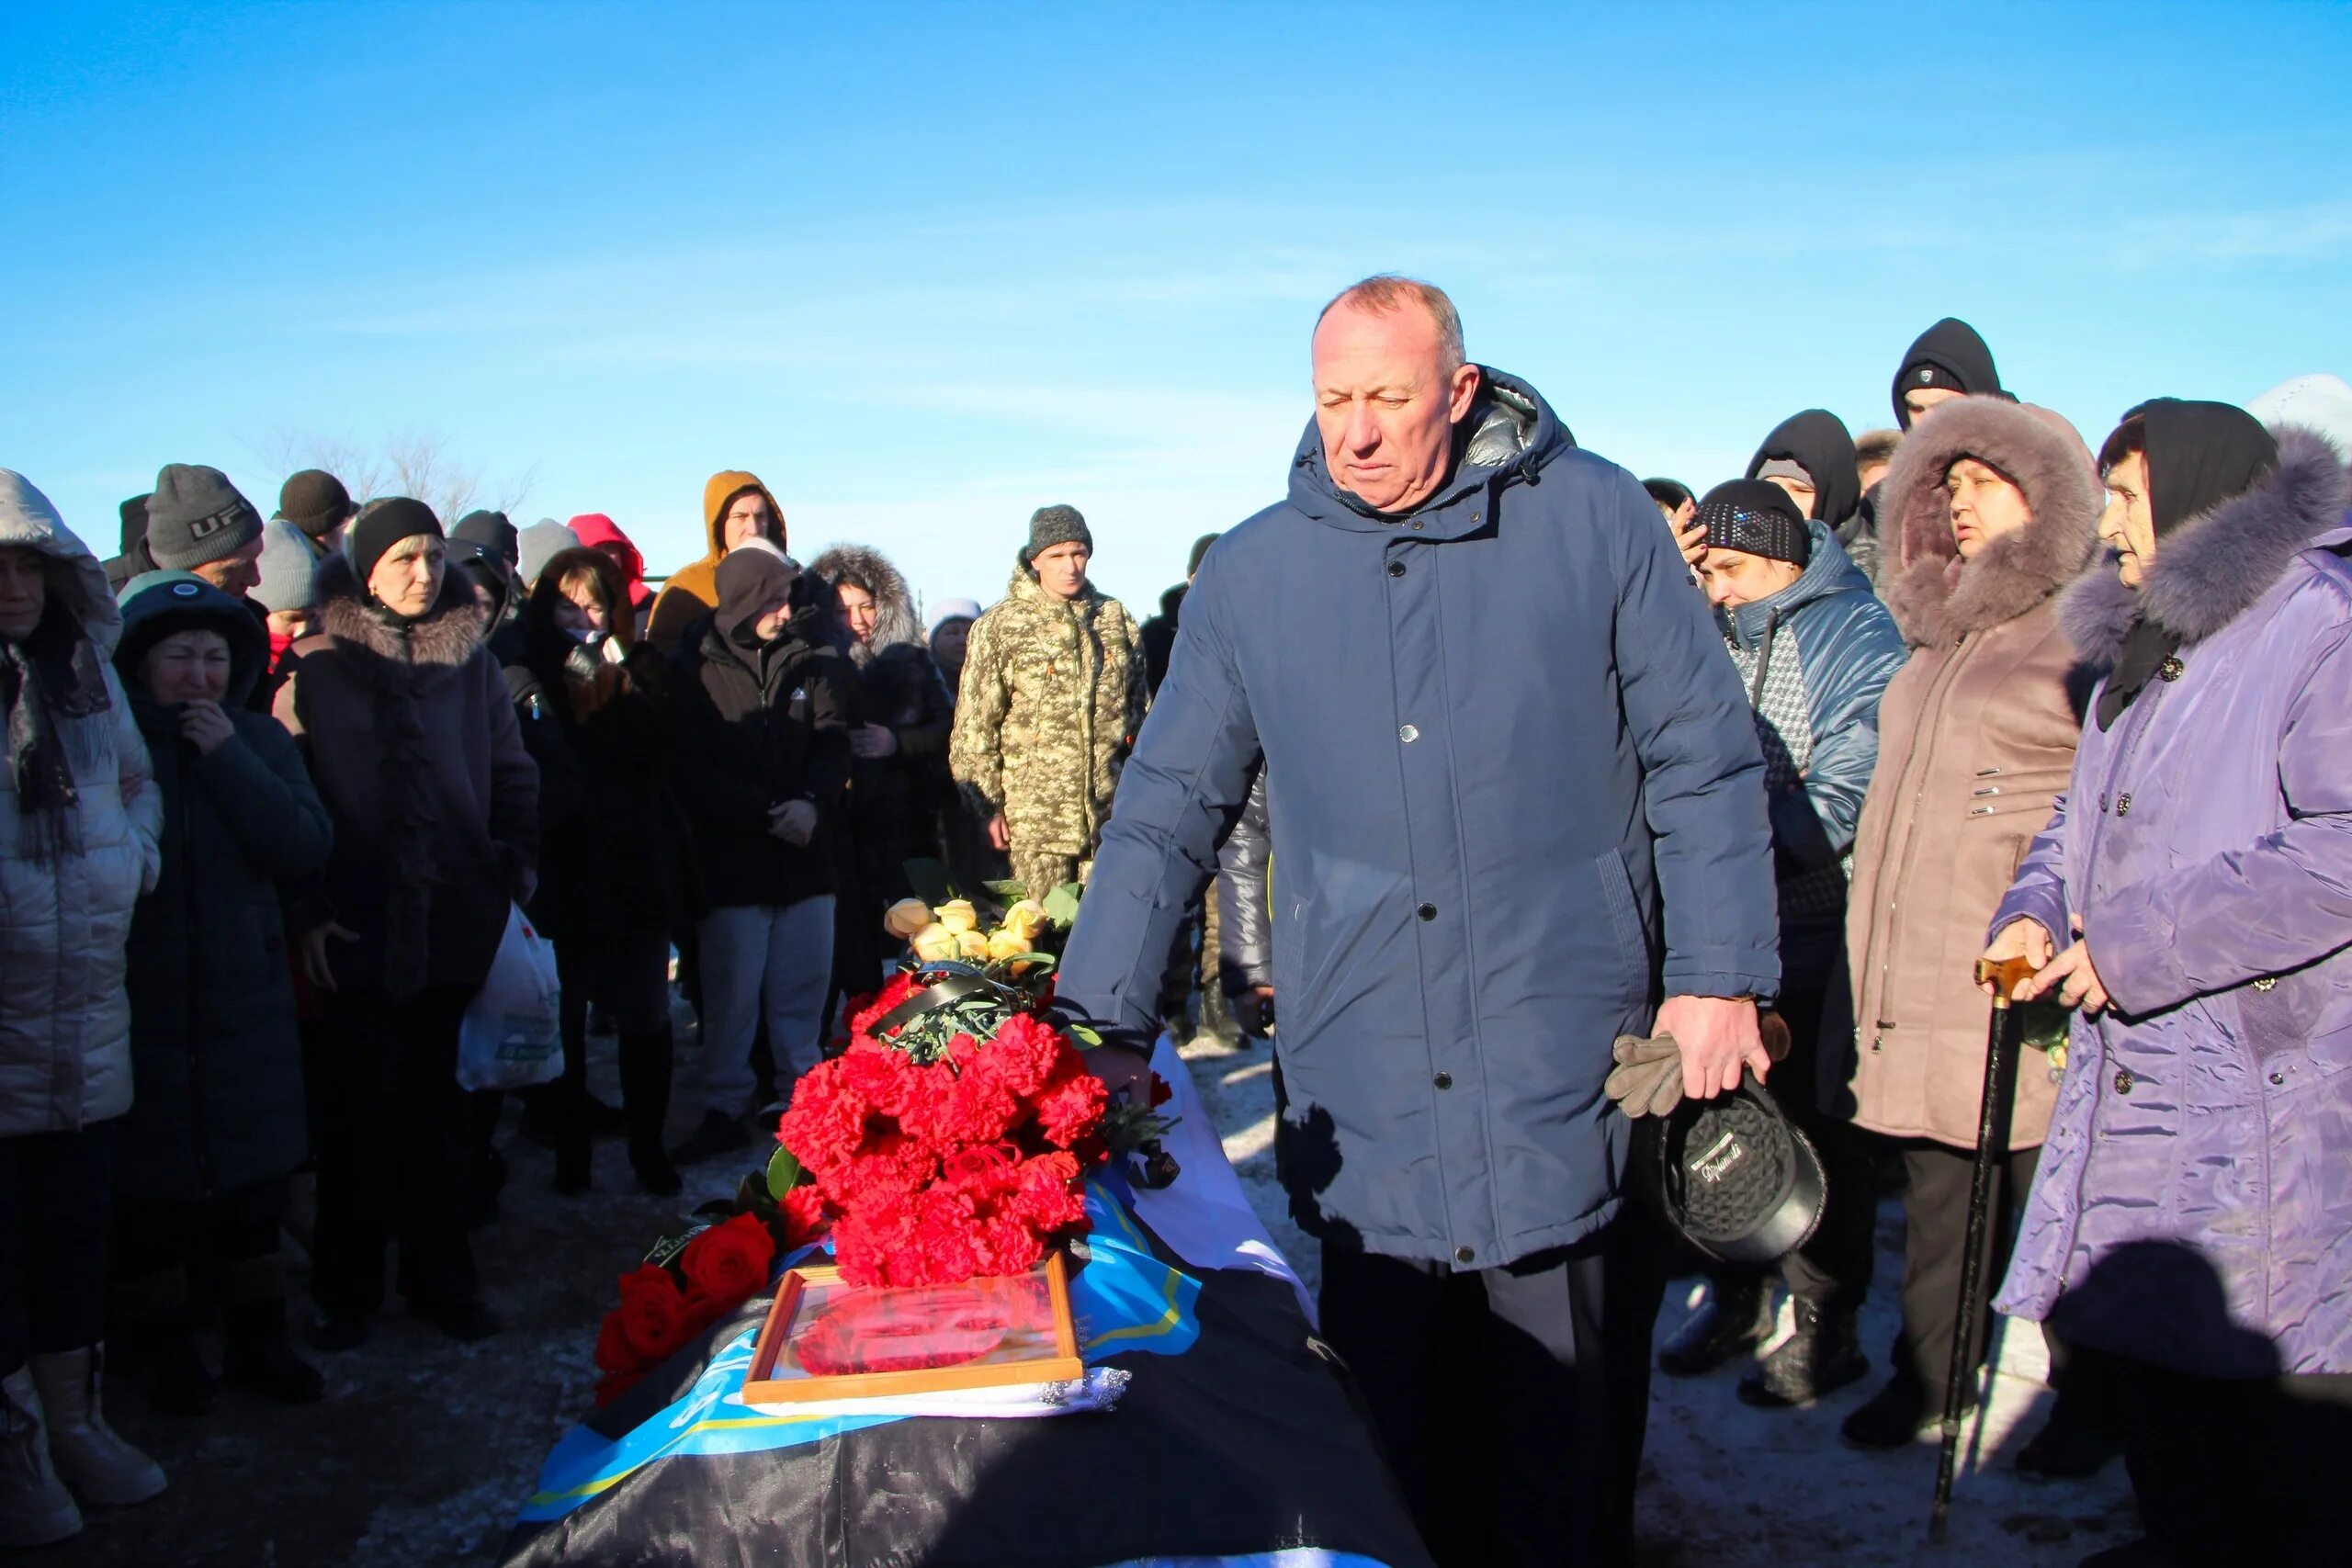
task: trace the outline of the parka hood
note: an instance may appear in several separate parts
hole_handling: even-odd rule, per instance
[[[1915,340],[1900,364],[1892,389],[1892,403],[1898,426],[1908,432],[1913,423],[1904,401],[1905,391],[1924,386],[1953,387],[1967,395],[2013,399],[2002,387],[1990,349],[1972,326],[1953,317],[1939,321]]]
[[[1453,470],[1438,489],[1408,513],[1382,513],[1336,484],[1326,467],[1318,426],[1311,415],[1291,465],[1289,503],[1306,516],[1352,532],[1385,532],[1398,515],[1428,515],[1435,522],[1430,536],[1442,538],[1466,532],[1475,525],[1468,513],[1448,523],[1441,517],[1447,504],[1467,493],[1490,485],[1516,482],[1537,483],[1543,467],[1577,446],[1573,435],[1534,388],[1516,378],[1480,365],[1480,388],[1472,407],[1454,432],[1457,453]]]
[[[2277,427],[2278,462],[2250,486],[2187,519],[2165,536],[2140,590],[2126,587],[2116,573],[2116,554],[2109,549],[2060,600],[2061,624],[2086,662],[2113,665],[2134,623],[2145,614],[2188,646],[2206,640],[2252,608],[2305,550],[2352,538],[2345,511],[2352,502],[2352,478],[2329,442],[2303,427]]]
[[[854,663],[861,666],[893,647],[927,648],[927,640],[909,587],[902,574],[878,551],[865,546],[832,546],[809,563],[809,569],[836,592],[846,582],[864,587],[873,595],[879,612],[872,641],[862,645],[848,637],[845,623],[842,626],[843,649]]]
[[[1827,523],[1834,530],[1849,523],[1860,502],[1855,446],[1848,428],[1835,414],[1821,409],[1808,409],[1785,420],[1770,433],[1752,457],[1745,477],[1754,479],[1768,460],[1787,459],[1804,468],[1816,489],[1813,520]]]
[[[720,535],[720,525],[735,500],[748,492],[756,492],[765,500],[775,525],[775,543],[788,551],[788,525],[784,513],[772,492],[755,474],[741,470],[727,470],[713,474],[706,483],[704,497],[704,513],[707,550],[704,559],[713,565],[726,554]]]
[[[1946,646],[1963,635],[2007,623],[2034,609],[2078,575],[2091,556],[2106,493],[2087,449],[2070,423],[2049,410],[1989,396],[1951,400],[1930,410],[1903,444],[1881,487],[1881,534],[1889,558],[1881,570],[1880,590],[1908,645]],[[1962,562],[1951,534],[1945,476],[1954,461],[1972,457],[1996,469],[2022,491],[2032,517],[2028,526],[1988,542],[1973,560]]]
[[[153,571],[141,574],[127,583],[121,594],[122,635],[113,660],[127,689],[137,698],[145,699],[140,666],[149,649],[163,637],[183,630],[202,629],[221,633],[230,649],[231,674],[221,705],[230,710],[243,709],[269,663],[269,640],[262,625],[247,605],[190,572]]]
[[[628,600],[633,607],[641,607],[650,599],[651,592],[644,581],[644,558],[628,536],[609,516],[596,513],[573,516],[567,526],[581,545],[594,549],[607,546],[616,547],[627,581]]]
[[[48,498],[18,472],[0,468],[0,545],[29,547],[58,562],[58,570],[50,576],[50,591],[74,617],[83,634],[101,655],[110,655],[120,637],[121,616],[99,560],[63,522]]]

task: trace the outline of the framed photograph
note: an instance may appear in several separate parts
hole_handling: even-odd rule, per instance
[[[806,1267],[786,1272],[756,1344],[742,1397],[749,1404],[790,1404],[1071,1381],[1084,1376],[1069,1302],[1067,1260],[1056,1250],[1026,1275],[977,1279],[955,1285],[863,1288],[844,1283],[833,1267]]]

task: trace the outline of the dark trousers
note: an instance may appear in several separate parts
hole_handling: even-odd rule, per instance
[[[2207,1380],[2132,1360],[2109,1361],[2122,1433],[2126,1463],[2147,1533],[2186,1568],[2242,1564],[2341,1562],[2352,1547],[2352,1485],[2346,1484],[2346,1465],[2352,1457],[2352,1374],[2322,1374],[2245,1381]]]
[[[1471,1270],[1324,1246],[1320,1309],[1322,1334],[1351,1368],[1393,1470],[1433,1555],[1442,1565],[1618,1564],[1632,1561],[1634,1489],[1646,1428],[1651,1335],[1663,1290],[1662,1249],[1645,1220],[1628,1214],[1577,1246],[1545,1252],[1506,1268]]]
[[[364,1315],[383,1304],[386,1246],[396,1237],[400,1246],[399,1288],[413,1308],[427,1311],[470,1303],[478,1283],[466,1229],[470,1168],[467,1101],[454,1077],[458,1037],[470,988],[431,987],[402,1003],[379,993],[338,991],[332,1006],[318,1088],[322,1121],[311,1292],[330,1314]]]
[[[104,1337],[115,1122],[108,1120],[72,1132],[46,1132],[0,1139],[0,1375],[14,1373],[31,1354],[54,1354],[93,1345]]]
[[[592,999],[610,1010],[617,1032],[624,1107],[631,1140],[659,1145],[668,1105],[672,1063],[668,971],[671,935],[662,927],[643,927],[557,941],[556,950],[561,994],[560,1019],[563,1055],[563,1076],[552,1087],[560,1151],[584,1160],[588,1134],[584,1112],[587,1099],[586,1021]]]
[[[290,1199],[290,1179],[280,1177],[217,1195],[181,1201],[119,1203],[114,1232],[119,1317],[160,1327],[190,1328],[217,1303],[231,1333],[282,1325],[285,1288],[280,1234]]]
[[[1939,1397],[1948,1377],[1957,1318],[1973,1166],[1973,1153],[1922,1139],[1901,1145],[1907,1183],[1904,1198],[1906,1228],[1905,1263],[1900,1296],[1903,1329],[1893,1354],[1898,1376],[1908,1370],[1932,1395]],[[1979,1280],[1969,1364],[1981,1367],[1991,1322],[1990,1298],[2008,1266],[2015,1222],[2038,1167],[2039,1148],[2013,1150],[1995,1164],[1992,1201]],[[2053,1386],[2061,1386],[2065,1355],[2062,1344],[2044,1327],[2050,1348]]]

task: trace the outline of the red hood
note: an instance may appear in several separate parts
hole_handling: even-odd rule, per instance
[[[644,584],[644,559],[631,540],[609,516],[599,513],[576,515],[569,521],[568,526],[582,546],[593,548],[615,545],[626,575],[632,605],[640,607],[650,599],[651,591]]]

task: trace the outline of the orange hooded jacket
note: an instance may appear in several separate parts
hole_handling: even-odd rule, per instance
[[[752,473],[729,469],[715,474],[706,482],[703,507],[709,548],[703,558],[678,570],[668,578],[655,600],[645,639],[665,652],[675,647],[696,622],[711,612],[717,604],[716,569],[727,552],[720,533],[721,524],[734,502],[747,492],[756,492],[765,499],[775,525],[774,540],[781,548],[787,545],[785,515],[768,488]]]

